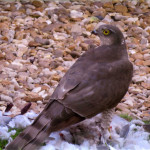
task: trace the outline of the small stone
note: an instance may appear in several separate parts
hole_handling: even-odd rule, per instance
[[[17,46],[18,46],[17,56],[20,57],[21,57],[28,51],[28,47],[22,44],[18,44]]]
[[[5,55],[0,52],[0,60],[5,58]]]
[[[133,58],[137,60],[138,59],[143,60],[143,55],[140,53],[136,53],[132,55],[132,59]]]
[[[95,26],[93,24],[89,24],[85,26],[87,31],[91,31],[90,32],[94,30]]]
[[[150,54],[144,54],[144,60],[150,60]]]
[[[84,51],[88,50],[89,46],[88,44],[84,43],[80,43],[80,45]]]
[[[39,66],[46,68],[48,68],[51,62],[49,59],[42,58],[40,59],[39,60]]]
[[[76,24],[72,26],[71,31],[73,33],[78,33],[80,36],[82,33],[82,29],[80,25]]]
[[[42,71],[42,72],[44,75],[45,76],[50,76],[51,74],[50,70],[48,68],[44,68]]]
[[[20,87],[18,83],[14,77],[11,82],[13,83],[16,89]]]
[[[60,4],[62,5],[67,9],[69,9],[70,5],[71,7],[71,2],[67,2],[67,0],[65,3],[65,1],[62,3]]]
[[[29,44],[30,47],[34,47],[41,46],[41,44],[34,41],[30,41]]]
[[[72,61],[73,59],[71,55],[68,55],[63,58],[65,61]]]
[[[143,104],[146,108],[150,108],[150,102],[148,101],[144,102]]]
[[[26,92],[27,96],[25,97],[24,98],[25,101],[29,102],[33,102],[38,101],[44,99],[36,93],[32,92]]]
[[[123,103],[119,103],[116,107],[118,109],[122,111],[123,111],[123,112],[128,114],[130,111],[131,110],[129,110],[127,105]]]
[[[30,14],[31,16],[36,18],[41,17],[44,15],[44,14],[39,11],[34,11],[36,12],[33,12]]]
[[[70,14],[71,18],[79,18],[83,17],[83,13],[75,10],[71,10]]]
[[[43,45],[49,45],[50,43],[48,39],[44,39],[37,37],[35,38],[35,42],[39,43]]]
[[[58,58],[59,57],[63,57],[63,52],[64,51],[60,50],[57,49],[53,51],[53,53],[54,57]]]
[[[59,81],[60,80],[60,76],[58,75],[53,75],[52,78],[52,80]]]
[[[103,4],[103,7],[106,8],[113,8],[113,4],[111,2],[107,2]]]
[[[126,6],[120,5],[115,5],[115,11],[121,13],[127,13],[128,10]]]
[[[60,62],[56,61],[51,61],[50,64],[50,68],[54,69],[57,68],[60,64]]]
[[[3,94],[1,94],[0,97],[1,101],[5,101],[8,102],[13,103],[13,101],[11,97]]]
[[[41,87],[37,87],[33,89],[32,92],[37,93],[41,91]]]
[[[48,96],[47,92],[46,94],[44,89],[43,91],[39,92],[39,94],[42,98],[46,98]]]
[[[116,21],[123,20],[127,19],[127,16],[124,16],[117,13],[118,14],[115,14],[114,18]]]
[[[74,58],[78,58],[80,55],[81,54],[75,51],[71,51],[70,55]]]
[[[143,65],[146,66],[150,66],[150,60],[147,60],[143,62]]]
[[[133,82],[137,83],[144,82],[147,80],[146,76],[145,76],[136,75],[132,78]]]
[[[10,85],[12,83],[10,81],[6,80],[1,80],[0,83],[3,85]]]
[[[129,96],[125,98],[126,100],[124,103],[128,105],[132,108],[134,105],[133,101],[134,103],[134,98],[130,96]]]
[[[53,35],[56,41],[57,40],[64,40],[70,36],[64,33],[55,32]]]
[[[94,17],[93,15],[90,19],[90,23],[97,22],[99,22],[99,18],[102,18],[100,16]]]
[[[135,61],[135,65],[140,66],[142,66],[144,62],[142,60],[138,59],[136,60]]]
[[[64,16],[59,16],[58,20],[61,22],[66,23],[70,22],[69,21],[68,19],[69,17],[62,15]]]
[[[32,4],[36,7],[42,7],[43,3],[43,1],[41,0],[33,0]]]
[[[83,36],[88,37],[91,35],[91,32],[87,31],[83,31],[82,35],[83,33]]]
[[[147,118],[148,121],[150,117],[150,111],[143,111],[142,116],[143,118]]]
[[[135,17],[135,18],[129,18],[126,20],[129,23],[130,22],[130,23],[135,23],[136,21],[138,21],[138,17]],[[137,28],[137,29],[139,29]],[[137,30],[137,31],[139,31]]]
[[[133,94],[137,94],[142,92],[141,89],[133,88],[129,88],[129,92]]]
[[[141,44],[148,44],[148,39],[144,37],[141,39]]]
[[[58,70],[62,72],[65,72],[66,70],[64,67],[60,66],[55,69]]]

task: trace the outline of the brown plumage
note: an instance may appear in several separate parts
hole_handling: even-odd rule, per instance
[[[37,149],[40,144],[48,137],[51,132],[61,130],[71,125],[92,117],[99,113],[106,111],[115,107],[121,100],[127,91],[132,77],[133,67],[131,63],[128,58],[125,41],[122,33],[117,27],[109,25],[102,25],[95,31],[93,33],[98,35],[101,40],[101,46],[94,48],[90,49],[81,56],[76,62],[68,71],[62,79],[52,95],[49,102],[45,108],[37,118],[31,126],[26,129],[11,143],[7,146],[7,150],[31,150]]]

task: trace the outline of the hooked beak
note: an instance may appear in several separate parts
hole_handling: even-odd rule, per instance
[[[96,30],[93,30],[91,33],[95,35],[99,35],[98,34]]]

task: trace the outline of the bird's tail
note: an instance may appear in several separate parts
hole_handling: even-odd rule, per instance
[[[43,111],[36,119],[32,125],[28,127],[6,147],[6,150],[37,150],[38,148],[42,143],[48,137],[51,132],[60,130],[65,128],[69,126],[70,125],[77,123],[83,120],[84,118],[81,117],[73,112],[69,109],[64,107],[63,105],[56,101],[49,103]]]

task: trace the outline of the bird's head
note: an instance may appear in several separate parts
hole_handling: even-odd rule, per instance
[[[119,29],[119,28],[115,26],[109,25],[105,24],[107,25],[102,25],[97,28],[96,30],[92,31],[92,34],[94,34],[98,36],[99,36],[99,37],[101,41],[101,45],[108,45],[121,44],[121,45],[125,44],[125,41],[122,33]]]

